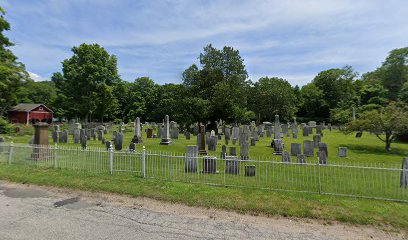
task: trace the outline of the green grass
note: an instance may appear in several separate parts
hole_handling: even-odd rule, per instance
[[[386,228],[390,226],[397,229],[408,229],[408,208],[406,204],[393,202],[334,196],[318,195],[304,193],[288,192],[222,187],[218,187],[148,179],[144,179],[127,174],[121,174],[110,176],[106,174],[92,174],[76,173],[72,171],[41,168],[30,166],[0,164],[0,179],[16,182],[70,188],[91,191],[99,191],[130,195],[134,197],[145,197],[172,202],[182,203],[191,206],[196,206],[208,208],[217,208],[255,215],[260,214],[270,216],[277,215],[291,217],[321,219],[330,224],[331,221],[338,221],[355,224],[364,224],[380,226]]]

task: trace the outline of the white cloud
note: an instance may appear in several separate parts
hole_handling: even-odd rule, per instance
[[[31,79],[37,82],[41,81],[45,81],[48,80],[35,73],[28,71],[28,73]]]

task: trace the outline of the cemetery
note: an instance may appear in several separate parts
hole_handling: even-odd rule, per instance
[[[214,130],[206,131],[204,124],[195,123],[184,130],[166,114],[163,123],[141,123],[139,117],[132,123],[110,124],[89,124],[90,129],[79,123],[63,125],[34,124],[34,135],[14,136],[1,137],[0,163],[31,165],[38,167],[53,168],[108,175],[129,174],[137,177],[215,185],[266,189],[352,196],[403,201],[408,200],[407,179],[407,158],[403,158],[408,151],[407,145],[395,143],[395,154],[390,155],[369,151],[379,146],[375,136],[370,133],[357,137],[352,134],[346,135],[335,126],[330,129],[322,123],[317,125],[313,122],[299,125],[295,122],[281,125],[277,114],[274,125],[261,123],[257,127],[254,121],[248,125],[219,125],[217,136]],[[309,134],[305,136],[296,135],[298,128],[307,128]],[[263,131],[270,132],[263,135]]]

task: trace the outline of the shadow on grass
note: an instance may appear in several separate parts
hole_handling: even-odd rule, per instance
[[[391,146],[391,150],[386,152],[385,147],[386,146],[381,147],[377,146],[371,146],[360,144],[341,144],[341,146],[346,147],[350,150],[360,153],[367,153],[383,155],[395,155],[408,156],[408,151],[405,149],[400,148]]]

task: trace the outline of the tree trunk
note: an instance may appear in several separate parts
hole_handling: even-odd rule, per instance
[[[390,151],[391,149],[391,142],[392,140],[391,135],[390,133],[386,133],[386,137],[385,141],[386,145],[386,151]]]

